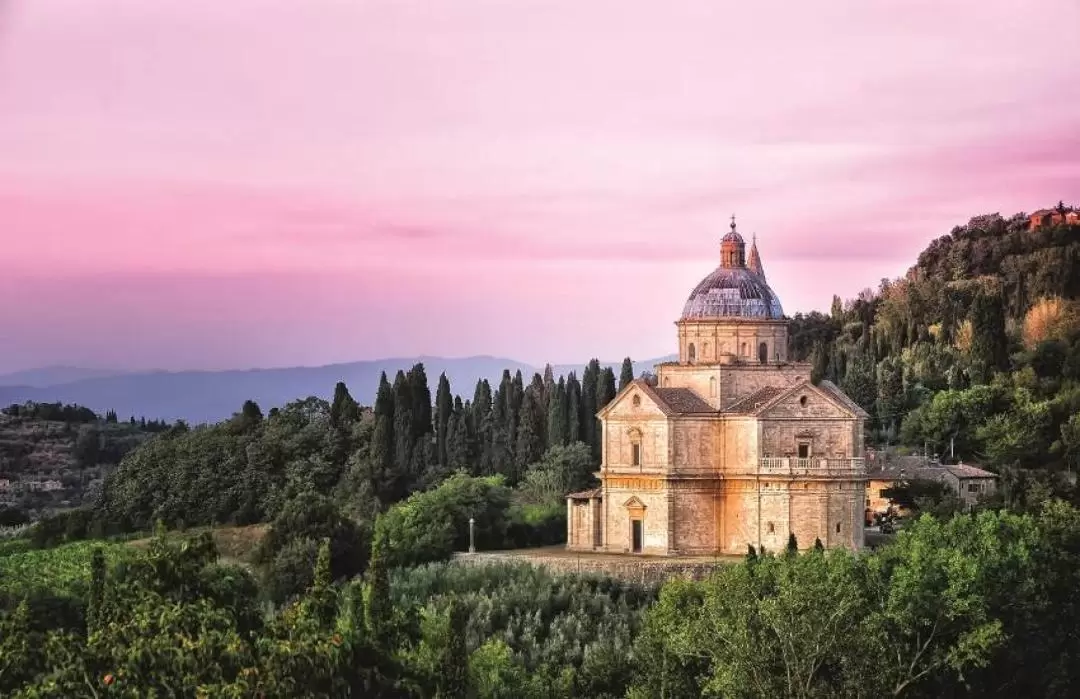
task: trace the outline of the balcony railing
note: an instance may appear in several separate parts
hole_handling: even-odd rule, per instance
[[[808,458],[786,457],[762,457],[759,463],[759,473],[769,475],[839,476],[865,475],[866,471],[863,458],[822,458],[816,457]]]

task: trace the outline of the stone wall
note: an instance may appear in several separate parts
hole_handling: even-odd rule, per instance
[[[726,319],[720,321],[698,320],[686,320],[678,322],[679,356],[681,363],[709,363],[716,362],[726,355],[737,357],[741,360],[757,363],[759,345],[765,343],[767,362],[774,362],[778,352],[782,361],[786,361],[788,330],[786,321],[738,320]],[[692,361],[690,350],[691,343],[694,347]]]
[[[636,511],[638,502],[645,508],[642,515],[643,529],[643,554],[667,554],[669,549],[669,492],[661,489],[659,480],[639,479],[640,483],[629,482],[624,485],[614,478],[609,478],[605,485],[603,502],[604,514],[604,551],[616,553],[630,552],[632,543],[632,512]]]
[[[659,585],[669,579],[678,578],[696,580],[705,579],[720,566],[735,562],[728,560],[706,561],[686,561],[640,558],[628,556],[624,559],[592,557],[585,555],[578,557],[555,557],[533,556],[523,552],[487,552],[472,554],[455,554],[452,563],[472,566],[513,563],[527,563],[544,567],[554,572],[566,574],[604,575],[643,585]]]

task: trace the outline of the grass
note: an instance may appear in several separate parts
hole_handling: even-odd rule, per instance
[[[193,535],[209,530],[218,549],[222,563],[238,565],[248,567],[252,566],[255,551],[269,530],[269,524],[256,524],[245,526],[202,527],[185,531],[183,535]],[[129,541],[128,545],[140,549],[144,549],[148,546],[151,539],[148,537]]]

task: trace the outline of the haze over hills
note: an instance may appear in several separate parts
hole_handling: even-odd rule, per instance
[[[423,363],[431,386],[435,386],[439,375],[445,371],[455,394],[471,400],[477,380],[484,378],[496,383],[504,370],[521,371],[526,381],[544,368],[510,359],[486,356],[455,358],[421,356],[363,361],[322,366],[269,369],[124,373],[61,367],[30,370],[0,376],[0,406],[28,401],[76,403],[100,413],[114,409],[123,420],[130,416],[171,420],[182,419],[191,423],[213,422],[231,416],[248,399],[256,401],[264,411],[307,396],[331,397],[336,382],[344,381],[357,401],[365,405],[372,405],[382,371],[392,379],[398,370],[407,370],[416,363]],[[671,357],[662,357],[634,363],[636,376]],[[552,365],[556,376],[574,371],[580,376],[586,362],[575,365]],[[601,363],[619,372],[619,361]]]

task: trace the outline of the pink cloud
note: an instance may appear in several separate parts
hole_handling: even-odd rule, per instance
[[[847,296],[905,270],[928,241],[975,214],[1023,210],[1080,197],[1080,98],[1073,89],[1080,51],[1076,42],[1038,40],[1080,23],[1080,7],[1070,0],[1029,3],[794,3],[643,2],[346,0],[161,0],[39,0],[0,6],[0,273],[41,291],[33,311],[0,309],[0,325],[18,326],[17,354],[0,356],[0,369],[33,363],[61,337],[80,336],[80,361],[179,366],[307,363],[418,352],[456,354],[499,352],[533,360],[667,353],[671,326],[690,287],[716,263],[716,241],[734,210],[745,233],[757,232],[770,279],[789,312],[827,306],[833,292]],[[119,304],[111,331],[124,336],[127,317],[168,337],[159,305],[174,307],[195,343],[161,343],[132,335],[127,354],[85,336],[90,322],[47,289],[89,285]],[[255,341],[242,351],[218,338],[229,327],[242,327]],[[303,327],[325,341],[287,346]]]

